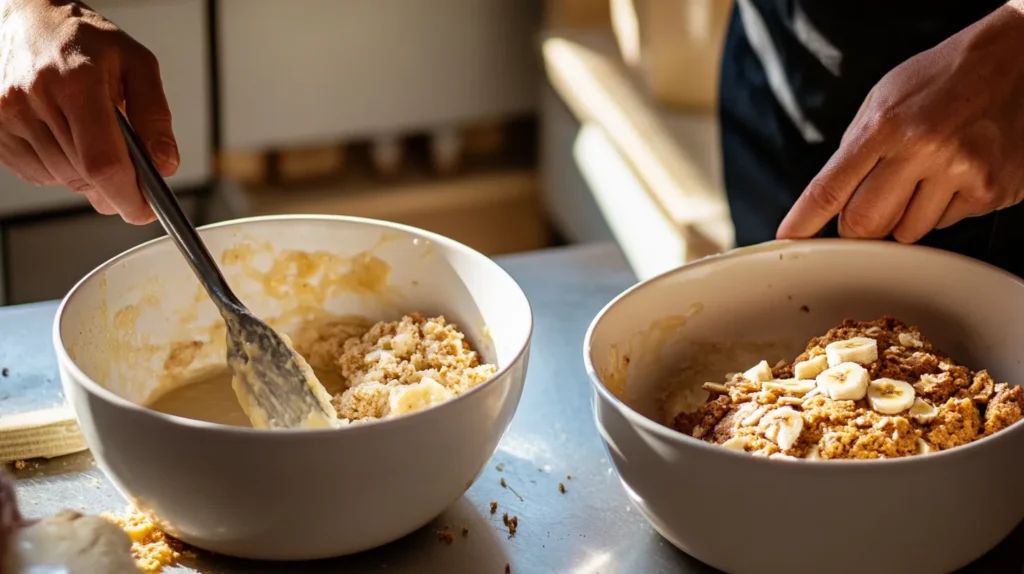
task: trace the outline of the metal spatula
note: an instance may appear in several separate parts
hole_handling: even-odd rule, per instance
[[[232,292],[199,235],[182,211],[175,197],[155,167],[145,147],[119,108],[116,114],[145,196],[163,227],[181,252],[219,310],[227,325],[227,361],[233,373],[233,386],[244,409],[255,427],[277,428],[328,427],[336,418],[336,414],[325,399],[326,392],[317,393],[314,389],[323,389],[306,363],[280,335],[250,312]]]

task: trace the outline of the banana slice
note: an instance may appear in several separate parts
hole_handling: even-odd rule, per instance
[[[934,449],[926,441],[921,438],[917,438],[917,454],[921,455],[931,453]]]
[[[821,460],[819,447],[816,443],[809,448],[807,453],[804,458],[807,460]]]
[[[750,439],[745,435],[738,436],[734,436],[722,443],[723,447],[735,450],[745,451]]]
[[[740,426],[752,426],[757,425],[768,409],[768,405],[763,405],[756,408],[741,420]]]
[[[913,386],[906,382],[887,378],[882,378],[871,382],[868,388],[867,396],[871,407],[878,413],[888,415],[898,414],[912,407],[915,402],[915,395]]]
[[[937,415],[938,409],[920,398],[915,398],[908,414],[918,422],[923,424],[932,421]]]
[[[793,408],[786,406],[774,410],[766,414],[760,421],[760,426],[765,429],[766,438],[775,442],[782,451],[787,451],[797,442],[803,429],[804,424],[801,414]]]
[[[808,360],[797,362],[794,366],[794,376],[798,379],[814,379],[822,372],[829,367],[827,355],[819,355]]]
[[[391,413],[397,416],[429,407],[447,401],[455,395],[450,390],[429,377],[424,377],[420,382],[411,384],[394,387],[390,392],[389,401]]]
[[[762,390],[777,392],[777,394],[790,395],[801,397],[807,393],[815,389],[817,384],[815,380],[803,380],[795,379],[783,379],[767,381],[762,384]]]
[[[827,369],[816,377],[816,382],[819,389],[833,400],[859,400],[864,398],[867,392],[870,381],[869,373],[865,368],[854,362],[844,362]]]
[[[771,380],[773,376],[771,368],[766,360],[763,360],[743,373],[742,377],[752,382],[761,382]]]
[[[862,364],[872,363],[878,359],[877,346],[876,340],[868,337],[856,337],[831,343],[825,347],[828,365],[832,367],[847,362]]]

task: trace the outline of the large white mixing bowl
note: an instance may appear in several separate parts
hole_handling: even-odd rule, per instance
[[[280,216],[233,221],[208,227],[200,232],[237,294],[254,312],[289,334],[322,310],[334,315],[357,314],[374,320],[393,319],[412,311],[443,315],[457,323],[483,358],[499,367],[494,378],[440,406],[398,418],[333,430],[269,431],[219,425],[162,414],[141,406],[167,381],[223,363],[224,343],[218,315],[172,243],[165,238],[147,243],[110,260],[84,278],[65,298],[55,318],[54,339],[63,386],[96,461],[112,480],[140,509],[152,513],[167,532],[202,549],[246,558],[298,560],[342,555],[372,548],[397,539],[428,523],[467,490],[494,452],[518,405],[525,378],[533,319],[527,299],[514,280],[490,259],[454,241],[416,229],[377,221],[331,216]]]
[[[615,468],[631,499],[658,532],[688,554],[730,574],[943,574],[975,560],[1002,540],[1024,517],[1024,422],[984,439],[943,452],[890,460],[773,460],[713,445],[663,426],[659,407],[669,382],[698,385],[744,369],[760,360],[793,359],[809,341],[847,318],[870,320],[888,314],[918,326],[939,348],[970,367],[988,369],[996,380],[1024,384],[1024,281],[984,263],[944,251],[889,242],[824,239],[768,243],[701,260],[639,284],[619,296],[596,317],[585,339],[584,357],[595,391],[596,421]]]

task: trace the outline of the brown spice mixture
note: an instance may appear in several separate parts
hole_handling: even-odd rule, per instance
[[[874,410],[868,396],[857,400],[833,400],[820,384],[810,392],[780,390],[776,384],[764,389],[765,381],[750,380],[741,374],[733,375],[724,384],[708,383],[703,387],[710,392],[706,402],[695,411],[675,415],[672,426],[679,431],[704,440],[764,456],[831,459],[869,459],[902,457],[961,446],[999,431],[1024,418],[1024,391],[1019,387],[995,383],[986,371],[973,371],[946,356],[915,328],[889,316],[873,321],[847,320],[821,337],[815,337],[792,363],[781,362],[771,369],[772,380],[793,379],[795,364],[827,354],[826,345],[863,336],[877,341],[877,360],[862,364],[872,381],[891,379],[912,384],[914,398],[922,400],[924,409],[934,409],[928,417],[909,410],[887,415]],[[792,421],[798,435],[790,446],[780,439],[781,427],[773,426],[778,418],[798,415],[802,422]]]

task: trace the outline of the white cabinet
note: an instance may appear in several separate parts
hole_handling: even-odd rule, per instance
[[[179,172],[169,181],[174,188],[191,187],[207,183],[211,175],[212,150],[210,133],[211,125],[209,50],[206,1],[202,0],[92,0],[90,5],[113,21],[154,52],[160,61],[164,86],[172,112],[174,126],[182,161]],[[87,205],[84,197],[72,194],[60,187],[36,187],[23,182],[4,167],[0,167],[0,217]]]
[[[128,225],[115,216],[106,216],[88,212],[78,214],[28,220],[5,224],[1,241],[6,241],[6,283],[6,300],[0,300],[0,304],[16,304],[62,298],[79,279],[99,265],[122,252],[141,243],[165,235],[162,227],[156,222],[143,226]],[[200,199],[192,195],[183,195],[179,200],[187,217],[195,221]]]
[[[541,74],[535,38],[540,22],[540,2],[529,0],[217,0],[222,147],[231,151],[321,143],[534,112]]]

